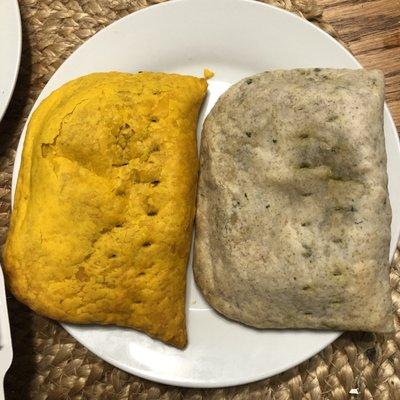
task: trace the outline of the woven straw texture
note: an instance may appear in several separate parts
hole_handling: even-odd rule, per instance
[[[400,400],[400,332],[390,336],[356,333],[343,335],[331,346],[301,365],[273,378],[243,386],[214,390],[183,389],[150,382],[123,372],[101,360],[78,343],[57,323],[34,314],[8,295],[14,350],[14,361],[5,381],[7,400],[110,399],[122,400],[181,399],[199,400],[206,399],[220,400],[265,399],[287,400],[292,399],[389,399]],[[43,87],[60,64],[84,41],[106,25],[136,10],[159,2],[154,0],[20,0],[24,42],[20,76],[13,99],[0,127],[0,241],[4,243],[10,211],[10,192],[12,168],[17,142],[24,123],[34,101]],[[332,28],[322,20],[321,10],[310,0],[269,0],[267,2],[296,13],[318,24],[329,33],[334,34]],[[400,270],[399,266],[400,256],[396,254],[391,276],[397,329],[400,307]]]

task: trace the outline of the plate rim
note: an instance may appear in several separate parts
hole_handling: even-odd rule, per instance
[[[14,72],[12,78],[12,83],[8,94],[5,94],[6,99],[4,103],[0,105],[0,123],[3,118],[7,110],[12,98],[16,85],[18,78],[20,68],[22,51],[22,30],[21,17],[19,5],[18,0],[9,0],[9,5],[13,7],[13,16],[16,21],[16,29],[14,33],[18,34],[17,35],[17,53],[16,62],[14,66]]]
[[[164,384],[183,387],[194,388],[220,388],[246,384],[259,381],[276,375],[296,366],[313,357],[324,349],[344,333],[343,332],[329,331],[334,337],[322,345],[318,346],[318,350],[284,367],[272,369],[272,373],[264,374],[241,380],[235,379],[231,381],[227,380],[216,383],[212,383],[206,384],[188,380],[163,378],[153,374],[151,370],[139,369],[123,364],[119,364],[118,360],[100,352],[93,347],[90,343],[83,343],[75,337],[71,330],[75,325],[64,323],[60,323],[64,328],[70,334],[82,345],[102,359],[114,366],[130,374],[146,379]],[[272,9],[291,18],[309,26],[316,32],[318,32],[327,38],[347,54],[357,66],[356,68],[362,68],[361,64],[349,50],[334,38],[318,26],[294,13],[273,5],[254,0],[229,0],[233,3],[246,3],[250,6],[255,7],[264,7]],[[97,32],[88,39],[72,53],[68,57],[63,63],[74,55],[79,55],[80,52],[84,50],[88,42],[97,35],[105,34],[116,25],[128,19],[134,18],[139,14],[151,12],[154,8],[169,7],[182,3],[198,2],[202,0],[170,0],[139,9],[113,22]],[[13,207],[15,190],[26,133],[27,127],[34,111],[41,101],[41,95],[54,75],[62,65],[55,71],[42,90],[35,102],[26,121],[17,147],[16,158],[19,162],[13,165],[11,198]],[[384,111],[384,115],[388,117],[388,121],[392,129],[397,133],[397,129],[389,109],[385,101]],[[397,139],[397,145],[400,154],[400,143]],[[400,234],[400,230],[397,235],[397,242]],[[215,2],[226,0],[213,0]],[[391,254],[390,259],[394,256]]]
[[[187,388],[206,389],[213,389],[230,387],[243,385],[261,381],[261,380],[270,378],[296,367],[318,354],[341,336],[345,332],[340,332],[327,330],[324,332],[332,334],[333,339],[328,339],[326,343],[318,347],[318,350],[312,354],[301,358],[293,364],[292,362],[289,366],[283,366],[279,368],[271,369],[274,372],[266,375],[261,373],[253,378],[237,380],[239,379],[226,380],[221,383],[208,383],[198,382],[188,379],[184,380],[182,379],[178,380],[159,377],[158,375],[150,370],[141,370],[134,367],[127,368],[124,364],[119,364],[117,360],[104,354],[100,354],[97,350],[93,350],[93,347],[87,343],[83,344],[73,335],[73,324],[63,323],[60,322],[63,328],[83,346],[100,358],[104,360],[113,366],[122,370],[132,375],[155,382],[167,385]]]

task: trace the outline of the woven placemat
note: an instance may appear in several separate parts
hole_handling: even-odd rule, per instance
[[[154,383],[128,374],[115,368],[91,353],[72,338],[58,323],[36,315],[19,303],[9,293],[8,298],[14,349],[14,361],[5,381],[6,395],[7,400],[110,399],[122,400],[135,399],[189,399],[193,400],[212,399],[275,399],[279,400],[294,399],[391,399],[400,400],[400,359],[399,354],[400,332],[390,336],[357,333],[345,334],[319,354],[299,366],[273,378],[243,386],[212,390],[184,389]],[[20,0],[23,29],[23,51],[20,76],[13,99],[0,127],[0,244],[4,242],[10,211],[10,192],[12,168],[17,142],[27,115],[39,93],[59,65],[84,41],[106,25],[136,10],[160,2],[155,0]],[[325,30],[333,34],[332,28],[323,21],[321,10],[310,0],[271,0],[266,2],[282,7],[318,24]],[[391,276],[394,289],[393,296],[397,316],[400,309],[400,296],[397,290],[400,285],[399,255],[396,254]]]

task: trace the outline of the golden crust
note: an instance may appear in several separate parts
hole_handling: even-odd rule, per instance
[[[5,269],[11,289],[18,299],[40,314],[66,322],[112,324],[135,328],[176,347],[184,347],[187,342],[185,322],[185,292],[186,266],[195,211],[195,199],[198,165],[195,135],[198,113],[207,88],[206,79],[159,73],[124,74],[112,72],[91,74],[67,83],[44,100],[33,114],[28,127],[10,229],[4,252]]]

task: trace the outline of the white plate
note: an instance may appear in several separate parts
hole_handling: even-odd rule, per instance
[[[209,97],[202,118],[209,110],[221,92],[241,78],[267,69],[305,67],[338,67],[359,68],[359,64],[346,50],[329,36],[311,24],[287,12],[258,2],[246,0],[179,0],[150,7],[126,17],[98,33],[77,50],[56,72],[43,91],[37,103],[67,80],[95,71],[127,71],[152,70],[201,75],[204,66],[210,68],[217,74],[210,82]],[[338,337],[339,332],[255,330],[222,318],[208,307],[194,285],[191,269],[189,267],[188,302],[188,324],[189,346],[183,351],[172,348],[133,330],[110,327],[63,325],[75,338],[99,356],[123,370],[152,380],[175,385],[197,387],[219,387],[246,383],[270,376],[292,367],[313,355]],[[393,202],[393,198],[400,198],[400,151],[395,128],[389,113],[385,109],[385,131],[388,151],[389,187],[394,213],[392,228],[392,253],[399,233],[400,219],[400,202]],[[15,187],[22,145],[18,149],[13,182]]]
[[[18,4],[17,0],[0,0],[0,121],[3,116],[8,105],[15,86],[18,74],[21,54],[21,24]]]

